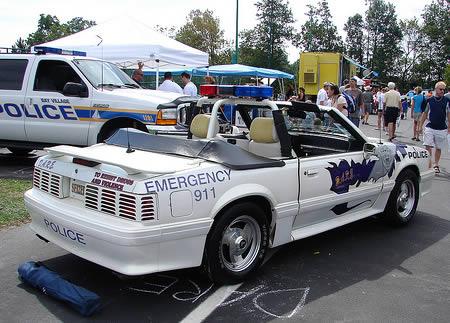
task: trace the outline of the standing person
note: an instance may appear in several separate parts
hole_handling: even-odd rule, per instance
[[[435,147],[434,162],[434,170],[436,174],[440,173],[439,162],[441,154],[441,150],[445,147],[447,134],[450,134],[450,108],[448,99],[444,96],[446,85],[444,82],[440,81],[435,84],[435,96],[428,99],[425,111],[422,115],[421,120],[422,125],[428,117],[429,123],[425,126],[424,133],[424,145],[431,157],[433,156],[432,151]],[[432,159],[430,157],[430,162],[429,167],[431,168]]]
[[[138,62],[138,69],[134,70],[133,74],[132,75],[132,79],[137,83],[140,85],[143,80],[144,75],[143,71],[144,63],[142,62]]]
[[[191,77],[189,73],[185,72],[184,71],[181,75],[181,77],[183,84],[185,84],[183,91],[184,94],[186,95],[193,96],[197,96],[197,88],[193,82],[191,82]]]
[[[422,93],[422,89],[419,85],[415,89],[415,95],[412,97],[411,102],[411,117],[413,120],[413,138],[410,139],[417,141],[420,141],[419,136],[421,132],[420,126],[421,116],[423,111],[422,110],[422,104],[426,99],[425,97]]]
[[[380,88],[376,95],[377,95],[377,99],[378,103],[377,108],[377,128],[374,129],[376,130],[380,130],[381,126],[383,127],[383,132],[385,132],[384,119],[384,106],[383,104],[384,100],[385,88],[381,87]]]
[[[345,98],[340,94],[339,87],[333,84],[329,86],[327,91],[328,97],[330,100],[331,106],[336,108],[343,114],[348,117],[347,104],[347,102]]]
[[[355,111],[349,114],[349,119],[354,123],[356,127],[359,127],[360,118],[359,115],[363,104],[362,97],[362,92],[361,90],[357,88],[357,79],[353,76],[350,81],[350,86],[343,91],[353,97],[352,98],[355,104]]]
[[[164,75],[164,80],[162,84],[158,87],[158,90],[162,91],[178,93],[182,94],[183,92],[182,88],[176,83],[172,81],[172,73],[170,72],[165,72]]]
[[[208,75],[207,74],[204,78],[205,83],[208,84],[213,85],[215,84],[215,80],[213,76]]]
[[[323,84],[323,88],[320,89],[317,95],[316,104],[316,105],[320,105],[327,106],[328,97],[327,92],[329,85],[328,81]]]
[[[294,97],[294,89],[292,85],[290,84],[288,84],[287,89],[285,96],[285,100],[288,101],[293,95]]]
[[[367,86],[363,89],[366,90],[362,93],[363,109],[363,119],[362,123],[368,125],[368,121],[369,115],[372,110],[373,100],[373,95],[370,86]]]
[[[383,102],[385,110],[385,124],[387,124],[388,128],[389,141],[392,141],[396,137],[395,133],[396,127],[396,121],[399,115],[399,113],[402,107],[401,103],[400,94],[395,89],[395,82],[389,82],[388,85],[389,91],[385,93]]]
[[[305,102],[306,100],[305,89],[303,87],[299,87],[298,92],[297,102],[298,101]]]

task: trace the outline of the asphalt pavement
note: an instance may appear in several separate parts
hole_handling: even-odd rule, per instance
[[[308,321],[327,322],[447,322],[450,315],[450,259],[447,254],[450,249],[450,157],[448,151],[443,151],[440,174],[433,181],[433,192],[420,200],[416,217],[408,226],[400,228],[389,227],[375,218],[370,218],[309,238],[286,245],[272,251],[265,264],[253,279],[239,285],[223,287],[215,286],[196,268],[132,278],[118,275],[104,268],[70,254],[56,246],[37,239],[26,225],[0,231],[0,322],[71,322],[98,321],[131,322],[138,321],[161,322],[230,322]],[[67,306],[21,283],[17,276],[17,265],[29,260],[40,261],[74,283],[94,291],[102,297],[103,310],[89,319],[82,317]],[[30,177],[29,169],[36,157],[31,156],[20,160],[0,151],[0,177]],[[412,143],[412,120],[401,120],[397,135],[400,142]],[[369,125],[360,126],[367,135],[377,138],[378,132],[374,130],[375,116],[370,116]]]

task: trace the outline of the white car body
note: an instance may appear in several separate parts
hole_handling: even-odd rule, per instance
[[[418,178],[420,197],[429,192],[434,174],[428,167],[429,156],[424,149],[399,144],[371,142],[336,109],[320,107],[322,113],[332,113],[336,125],[341,120],[365,149],[346,152],[335,151],[317,156],[310,156],[299,149],[294,149],[297,156],[264,159],[261,166],[246,161],[233,163],[233,156],[217,154],[188,156],[174,148],[169,152],[163,150],[165,145],[184,148],[204,144],[206,148],[209,142],[227,150],[231,144],[211,137],[218,106],[228,100],[221,100],[214,105],[207,140],[194,140],[162,137],[161,148],[140,149],[133,145],[135,151],[126,153],[125,137],[135,143],[147,135],[130,130],[116,135],[121,144],[99,144],[84,148],[61,146],[47,149],[48,154],[37,161],[35,166],[34,187],[25,193],[25,204],[32,218],[31,228],[40,236],[81,257],[126,275],[138,275],[183,268],[199,266],[204,258],[207,239],[219,219],[230,206],[244,201],[255,204],[265,212],[270,225],[268,235],[269,247],[274,247],[319,233],[383,212],[400,173],[407,169],[411,170]],[[326,133],[302,131],[288,135],[317,136],[314,140],[328,138]],[[265,105],[277,111],[277,104],[266,100],[256,103],[243,100],[245,104]],[[86,166],[72,162],[73,158],[96,163]],[[260,157],[244,152],[241,156],[250,160]],[[242,154],[235,149],[246,150],[232,145],[238,160]]]
[[[152,132],[163,131],[175,131],[186,128],[177,123],[177,109],[197,100],[179,94],[152,90],[142,89],[115,65],[93,58],[51,54],[46,55],[28,54],[0,54],[0,90],[0,147],[8,147],[29,150],[60,144],[87,146],[100,142],[115,130],[122,127],[131,127]],[[84,88],[83,94],[69,94],[63,91],[64,87],[69,82],[77,83]],[[101,86],[101,82],[110,84]]]

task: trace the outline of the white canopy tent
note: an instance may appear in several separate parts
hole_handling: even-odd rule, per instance
[[[188,46],[157,32],[147,25],[125,16],[126,17],[118,17],[66,37],[38,45],[43,46],[82,51],[86,52],[87,56],[98,58],[115,63],[121,68],[132,69],[137,68],[137,62],[144,62],[144,70],[148,69],[171,68],[196,67],[208,66],[208,54]]]

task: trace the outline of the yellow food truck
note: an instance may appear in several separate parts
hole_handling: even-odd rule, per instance
[[[340,53],[324,52],[300,52],[299,75],[298,74],[299,86],[305,88],[305,94],[309,96],[316,96],[319,90],[323,85],[324,82],[331,82],[340,86],[345,79],[350,79],[352,75],[357,75],[359,68],[365,68],[349,57]]]

